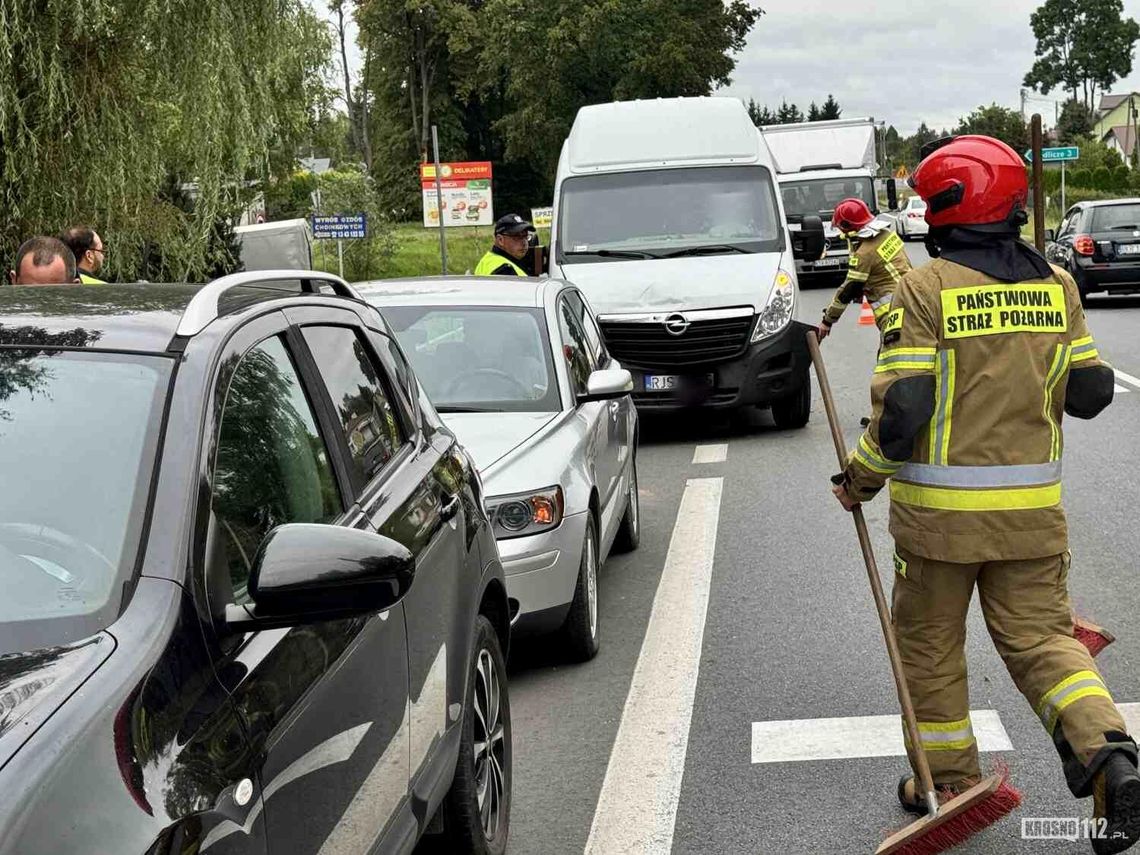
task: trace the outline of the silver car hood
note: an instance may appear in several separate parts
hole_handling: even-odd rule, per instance
[[[482,471],[486,470],[539,431],[557,417],[559,413],[528,413],[495,412],[491,413],[455,413],[441,414],[442,420],[456,435],[460,442],[473,456],[477,467]]]
[[[663,260],[629,260],[561,265],[562,276],[583,290],[595,312],[602,315],[650,311],[665,312],[743,306],[751,306],[756,313],[764,307],[782,260],[786,257],[784,269],[790,272],[794,269],[790,253],[771,252],[765,253],[700,256]]]

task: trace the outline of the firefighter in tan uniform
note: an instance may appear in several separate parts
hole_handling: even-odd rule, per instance
[[[951,796],[981,776],[970,718],[964,649],[967,608],[976,587],[989,633],[1019,690],[1027,698],[1058,751],[1068,785],[1075,797],[1094,795],[1094,814],[1108,834],[1091,842],[1095,853],[1123,852],[1140,838],[1140,787],[1136,747],[1103,679],[1085,647],[1074,638],[1066,580],[1070,562],[1066,520],[1061,504],[1062,415],[1092,418],[1113,400],[1113,372],[1100,358],[1071,278],[1018,238],[1027,192],[1025,169],[1016,152],[988,137],[966,136],[938,143],[913,173],[910,184],[927,203],[931,239],[940,257],[903,277],[894,296],[872,382],[873,416],[834,492],[845,508],[871,500],[890,479],[890,529],[896,543],[893,621],[925,751],[936,782]],[[925,810],[909,774],[898,784],[903,806],[921,814]]]
[[[848,198],[837,204],[831,223],[850,241],[851,249],[846,277],[836,292],[831,304],[825,309],[817,334],[821,341],[826,338],[849,304],[861,301],[865,295],[872,308],[880,330],[890,309],[891,298],[902,276],[912,268],[901,239],[892,230],[889,221],[875,219],[867,204],[860,199]]]

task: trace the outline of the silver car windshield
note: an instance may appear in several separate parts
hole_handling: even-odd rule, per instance
[[[397,337],[427,395],[440,412],[554,412],[561,409],[544,313],[539,309],[504,307],[385,307],[381,310]]]
[[[592,262],[641,257],[656,258],[715,251],[768,252],[784,249],[782,225],[778,220],[776,200],[771,175],[767,169],[755,166],[710,166],[579,176],[566,180],[561,187],[558,248],[560,263]]]
[[[835,177],[802,180],[781,183],[781,192],[787,218],[791,222],[800,222],[805,215],[818,216],[829,221],[837,204],[845,198],[860,198],[871,208],[875,209],[877,205],[871,181],[865,177]]]
[[[10,642],[25,634],[53,636],[46,624],[68,621],[73,625],[55,636],[76,638],[97,631],[116,616],[124,581],[131,573],[138,549],[171,361],[163,358],[91,353],[0,350],[0,465],[4,486],[0,491],[0,591],[0,647],[14,649]]]

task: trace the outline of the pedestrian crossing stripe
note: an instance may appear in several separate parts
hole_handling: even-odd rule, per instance
[[[900,715],[889,715],[753,722],[751,752],[752,764],[858,759],[906,755]],[[980,752],[996,753],[1015,750],[996,710],[971,710],[970,719]],[[1140,734],[1140,703],[1116,703],[1117,707],[1126,724],[1126,731],[1131,734]],[[1042,731],[1041,739],[1049,739]]]
[[[1114,387],[1116,393],[1125,393],[1137,390],[1140,390],[1140,379],[1132,375],[1115,368],[1114,373],[1117,381]]]
[[[752,764],[902,756],[906,754],[900,714],[888,715],[757,722],[752,723]],[[1012,751],[1013,747],[996,710],[972,710],[970,717],[979,752]]]

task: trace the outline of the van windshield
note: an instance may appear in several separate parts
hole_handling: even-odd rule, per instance
[[[754,166],[715,166],[679,168],[580,176],[565,180],[561,190],[557,247],[559,263],[610,261],[626,258],[655,258],[718,253],[783,251],[784,243],[771,174],[766,168]]]
[[[838,203],[846,198],[860,198],[875,212],[878,208],[871,180],[865,176],[844,176],[783,182],[780,186],[786,215],[789,222],[801,222],[804,216],[818,216],[826,221],[830,220]]]
[[[0,634],[0,654],[57,644],[94,634],[116,618],[124,582],[130,575],[137,555],[171,362],[163,357],[0,349],[0,466],[4,487],[0,491]]]

